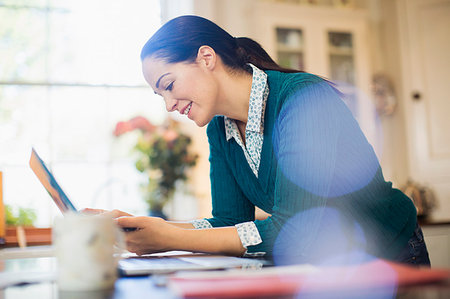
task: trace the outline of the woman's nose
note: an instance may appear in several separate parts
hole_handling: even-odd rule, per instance
[[[174,111],[176,108],[178,101],[172,98],[168,97],[164,97],[166,108],[167,111],[170,112]]]

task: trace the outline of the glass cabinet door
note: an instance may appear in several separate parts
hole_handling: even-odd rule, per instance
[[[294,69],[303,70],[304,68],[303,41],[303,34],[302,30],[298,29],[288,28],[276,28],[277,44],[277,52],[278,62],[281,66]]]
[[[330,71],[331,79],[334,81],[342,82],[354,85],[355,83],[355,79],[354,72],[355,74],[353,47],[353,41],[352,34],[347,32],[328,32],[328,38],[329,60]]]
[[[349,32],[337,32],[329,31],[328,34],[329,71],[330,79],[337,84],[338,88],[344,95],[343,99],[356,118],[359,119],[357,92],[355,76],[354,50],[353,35]]]

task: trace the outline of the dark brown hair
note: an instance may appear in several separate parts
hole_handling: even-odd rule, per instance
[[[153,56],[165,59],[168,63],[187,62],[194,62],[200,47],[206,45],[211,47],[220,57],[225,65],[234,70],[248,70],[247,64],[250,63],[263,70],[273,70],[292,73],[301,71],[280,67],[257,42],[249,38],[243,37],[235,38],[213,22],[199,16],[185,15],[173,19],[164,24],[146,43],[141,52],[141,61],[149,56]]]

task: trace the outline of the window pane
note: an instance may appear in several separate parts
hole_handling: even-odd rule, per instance
[[[279,51],[278,53],[278,57],[279,65],[283,67],[295,69],[300,70],[304,70],[304,61],[303,54],[301,53],[292,53]]]
[[[0,3],[5,6],[21,7],[25,6],[30,7],[45,7],[47,3],[47,0],[2,0]]]
[[[116,161],[107,168],[109,176],[107,180],[96,186],[94,193],[92,194],[90,204],[94,207],[110,209],[117,209],[129,212],[129,213],[139,215],[146,215],[148,212],[148,206],[143,198],[143,194],[140,189],[140,184],[144,182],[147,178],[143,174],[138,172],[132,163],[128,161],[118,162]]]
[[[329,46],[334,47],[345,49],[350,49],[354,46],[351,45],[353,44],[352,39],[352,34],[347,32],[328,32]]]
[[[113,140],[113,131],[117,122],[125,120],[138,115],[144,115],[154,122],[161,123],[166,115],[162,99],[154,94],[150,88],[110,88],[52,87],[50,94],[51,107],[50,107],[52,124],[51,146],[54,150],[52,159],[59,161],[70,159],[98,162],[104,162],[109,161],[113,141],[114,146],[123,144],[119,141],[124,139],[126,152],[122,151],[122,155],[129,156],[130,150],[136,140],[132,138],[121,138],[117,140]]]
[[[50,129],[47,93],[46,88],[39,87],[0,86],[0,166],[5,165],[24,165],[28,162],[31,146],[39,146],[42,150],[47,151],[49,147],[49,127]]]
[[[355,75],[353,58],[352,56],[334,55],[330,55],[330,60],[331,76],[332,80],[339,82],[344,82],[350,84],[355,84]]]
[[[64,9],[52,11],[50,19],[50,55],[49,62],[51,82],[74,82],[104,84],[116,84],[145,85],[141,69],[140,56],[140,49],[157,27],[159,23],[159,8],[154,4],[158,1],[145,1],[140,5],[126,5],[112,4],[108,1],[96,1],[89,4],[89,9],[77,2],[60,3]]]
[[[298,29],[282,28],[276,28],[277,42],[279,46],[284,46],[296,49],[301,49],[303,46],[303,34],[302,30]]]
[[[351,33],[345,32],[328,32],[328,37],[330,60],[330,71],[331,79],[335,81],[342,82],[353,85],[355,84],[355,71],[353,49],[353,37]]]
[[[277,44],[277,49],[278,63],[283,67],[301,70],[305,69],[304,68],[303,46],[303,34],[302,30],[298,29],[288,28],[276,28]]]
[[[44,81],[46,77],[46,67],[45,63],[46,55],[46,26],[45,28],[46,16],[45,11],[33,9],[13,9],[4,7],[0,7],[0,18],[1,22],[0,31],[0,55],[1,59],[0,70],[0,81],[18,80],[21,81]]]
[[[105,89],[101,88],[63,87],[52,87],[50,90],[51,131],[50,142],[53,155],[51,158],[56,161],[67,160],[104,161],[108,159],[108,154],[109,137],[107,125],[107,93]]]

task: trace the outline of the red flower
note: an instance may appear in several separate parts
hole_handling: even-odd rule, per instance
[[[119,136],[125,133],[138,129],[142,130],[143,132],[147,132],[151,133],[155,131],[156,127],[148,121],[145,117],[139,116],[137,116],[125,122],[122,121],[118,122],[113,133],[115,136]]]
[[[166,142],[170,142],[169,143],[173,141],[177,138],[178,138],[178,134],[175,130],[169,129],[163,132],[163,138]]]

